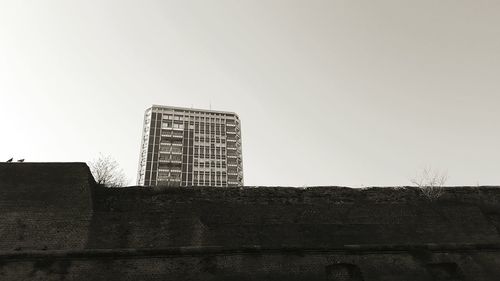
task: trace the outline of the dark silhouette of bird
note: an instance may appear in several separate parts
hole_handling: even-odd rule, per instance
[[[20,159],[18,160],[16,161],[18,162],[22,162],[20,163],[24,162],[25,159]]]
[[[13,158],[11,158],[5,162],[9,163],[13,161]]]

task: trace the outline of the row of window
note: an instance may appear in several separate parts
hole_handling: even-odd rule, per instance
[[[191,135],[186,138],[189,139],[193,139],[196,141],[204,141],[208,142],[210,141],[216,143],[214,142],[221,143],[219,142],[225,143],[226,141],[226,137],[225,135],[205,134],[195,134],[194,138],[192,135]],[[161,134],[161,136],[165,139],[175,139],[184,138],[182,132],[178,131],[177,130],[178,134],[173,134],[169,133],[172,131],[167,131],[163,130]],[[144,139],[146,140],[149,138],[145,137]]]
[[[196,167],[217,167],[219,166],[223,167],[227,164],[231,166],[239,166],[236,164],[241,164],[241,159],[238,157],[227,157],[229,158],[221,157],[224,159],[216,159],[213,157],[207,157],[201,158],[193,157],[193,163],[190,162],[189,165],[192,164]],[[182,159],[177,156],[181,156],[180,154],[172,155],[166,155],[160,154],[159,160],[161,161],[160,165],[164,165],[179,166],[182,164],[188,165],[187,163],[180,163],[176,161],[182,161]],[[144,166],[145,163],[151,164],[157,161],[141,161],[141,165]],[[186,155],[183,156],[186,157]]]
[[[226,147],[225,143],[220,143],[204,141],[195,141],[194,144],[196,146],[209,146],[213,148],[224,148]]]
[[[206,181],[200,180],[194,181],[193,183],[189,183],[186,185],[201,186],[211,185],[214,186],[220,186],[224,187],[227,186],[227,181],[223,180],[217,182],[213,181],[211,184],[207,179]],[[159,179],[156,184],[156,185],[161,186],[166,186],[177,187],[181,186],[181,181],[179,180],[161,180]]]
[[[225,154],[226,150],[226,148],[222,147],[219,148],[221,149],[217,149],[215,146],[199,145],[195,145],[194,148],[194,154],[199,154],[199,152],[204,153],[209,153],[209,152],[213,154],[218,153]]]
[[[194,163],[203,163],[203,161],[208,162],[208,161],[212,162],[216,162],[216,160],[222,160],[222,162],[227,159],[227,164],[239,164],[241,161],[240,157],[233,152],[228,151],[228,155],[222,154],[206,154],[202,152],[197,154],[193,155]],[[160,153],[158,159],[164,161],[180,161],[182,160],[181,156],[187,156],[188,154],[182,152],[181,147],[160,147]],[[165,148],[172,148],[169,150]]]
[[[176,160],[178,156],[179,158],[182,154],[182,156],[188,156],[189,154],[183,152],[181,147],[171,146],[173,147],[167,146],[160,146],[160,160]],[[227,158],[225,154],[205,153],[200,151],[200,152],[193,155],[192,155],[196,162],[196,159],[211,159],[224,160]],[[231,153],[230,152],[229,157],[233,157],[237,156]],[[169,159],[166,155],[172,155],[172,158]],[[176,159],[174,159],[174,155],[175,157]]]
[[[216,164],[218,163],[225,164],[225,161],[223,160],[221,161],[220,159],[219,161],[215,160],[206,159],[198,158],[194,158],[194,162],[195,164],[199,163],[204,164]]]
[[[198,130],[202,129],[214,131],[214,130],[218,130],[231,129],[231,130],[236,129],[236,124],[218,124],[214,123],[196,122],[191,121],[189,122],[178,121],[174,120],[175,121],[168,120],[164,120],[161,122],[162,126],[171,127],[174,125],[185,125],[189,123],[191,129],[195,129]],[[157,127],[159,122],[158,122],[155,127]],[[152,124],[153,126],[156,124]]]
[[[222,163],[219,162],[215,163],[193,163],[193,166],[195,170],[200,171],[204,170],[204,169],[208,171],[225,171],[227,166],[226,163]],[[158,169],[161,170],[171,170],[180,171],[182,166],[182,164],[178,162],[159,162]],[[235,173],[237,172],[236,167],[230,166],[229,166],[231,173]],[[188,164],[186,164],[185,168],[187,169]],[[219,170],[222,169],[224,170]]]
[[[166,179],[175,180],[180,180],[181,178],[181,173],[179,172],[161,171],[159,171],[157,175],[158,177],[158,179],[162,179],[162,180]]]
[[[176,146],[170,146],[162,145],[159,150],[160,152],[169,153],[182,153],[182,147]]]
[[[180,115],[162,114],[162,119],[167,120],[176,120],[180,121],[197,120],[206,121],[212,123],[220,123],[222,124],[227,122],[228,123],[234,123],[235,121],[236,120],[230,118],[230,119],[215,117],[203,116],[192,116]],[[210,114],[210,116],[213,116],[213,114]]]
[[[224,136],[226,135],[226,130],[205,130],[201,129],[203,130],[195,130],[194,134],[198,134],[202,135],[203,134],[213,136],[221,135]]]
[[[225,144],[226,142],[227,141],[223,138],[213,138],[213,136],[210,140],[207,136],[207,138],[199,137],[194,137],[195,145],[209,145],[209,144],[215,147],[215,144]],[[183,139],[173,137],[163,136],[159,139],[166,144],[181,144],[183,143]],[[235,146],[235,142],[232,142],[231,145]],[[186,138],[189,142],[192,138]]]
[[[227,136],[223,134],[216,134],[219,132],[214,132],[212,131],[211,133],[205,132],[195,132],[194,134],[194,139],[197,140],[209,139],[213,142],[219,142],[219,140],[222,140],[222,142],[226,142],[223,140],[227,138],[234,139],[233,141],[236,141],[236,138],[233,136]],[[184,135],[182,131],[177,131],[173,130],[170,128],[163,128],[160,134],[164,137],[180,137],[184,138]],[[148,139],[149,135],[145,135],[144,140]],[[188,136],[189,139],[193,138],[192,134]]]
[[[162,152],[159,156],[159,160],[162,161],[182,161],[182,156],[178,154],[162,154]]]
[[[180,170],[181,168],[181,163],[175,162],[160,162],[158,165],[158,169],[164,169],[166,170],[171,169]]]
[[[207,154],[201,153],[199,154],[198,154],[193,155],[197,158],[215,159],[220,160],[224,160],[226,159],[226,155],[216,154],[218,155],[212,154]]]
[[[194,172],[192,177],[196,180],[201,179],[201,180],[206,179],[212,179],[212,181],[216,179],[219,180],[222,178],[225,180],[226,176],[231,180],[237,180],[237,175],[229,174],[224,173],[226,172],[211,173],[207,171],[204,172],[202,171],[198,172]],[[158,180],[166,180],[164,179],[173,180],[180,180],[182,176],[182,173],[174,170],[175,171],[159,171],[157,175]],[[187,173],[184,173],[185,176],[187,176]]]
[[[160,145],[165,145],[169,146],[174,145],[181,145],[183,144],[183,140],[181,139],[176,139],[164,137],[163,136],[160,140]]]
[[[174,128],[175,129],[184,129],[184,125],[182,124],[175,124],[163,123],[161,126],[162,129]]]
[[[225,123],[217,123],[192,121],[187,121],[167,120],[163,120],[162,123],[165,124],[165,123],[170,124],[184,124],[195,125],[195,129],[204,128],[214,130],[214,129],[218,129],[222,128],[223,129],[227,127],[228,129],[229,127],[233,128],[237,125],[233,123],[223,124]]]
[[[164,136],[169,137],[167,136],[179,137],[183,137],[183,133],[182,131],[172,130],[163,129],[161,132],[161,135]]]
[[[184,183],[179,180],[170,180],[166,179],[164,180],[158,179],[158,181],[146,181],[146,185],[154,185],[156,182],[156,185],[161,186],[169,186],[173,187],[186,186],[209,186],[207,185],[214,186],[226,187],[229,186],[239,186],[241,182],[235,181],[231,181],[229,182],[223,179],[219,181],[209,181],[209,179],[200,179],[189,181],[186,183]]]
[[[211,164],[205,163],[193,163],[194,167],[201,168],[210,168],[208,167],[217,168],[226,168],[226,164],[224,163],[216,162],[218,163],[209,163]]]
[[[203,171],[215,173],[216,172],[226,172],[233,174],[237,174],[239,170],[237,165],[227,165],[226,163],[222,163],[218,162],[219,163],[203,163],[193,164],[192,168],[195,172],[198,171],[203,172]],[[157,170],[168,171],[170,170],[178,172],[182,171],[181,163],[175,162],[160,162]],[[150,170],[145,171],[145,168],[141,170],[141,174],[150,173]],[[187,170],[187,165],[184,169]]]
[[[161,122],[156,122],[156,124],[150,124],[156,128],[157,127],[161,124],[166,126],[171,127],[176,124],[181,125],[188,125],[189,123],[190,127],[189,128],[198,130],[202,129],[214,131],[214,130],[235,129],[237,128],[236,124],[232,123],[225,124],[209,123],[193,121],[187,122],[188,121],[164,120]],[[150,123],[145,126],[149,127]]]
[[[225,177],[222,177],[218,175],[214,177],[209,177],[201,175],[199,176],[195,174],[193,178],[194,181],[206,181],[208,183],[210,180],[213,184],[213,182],[220,182],[223,178],[225,181]]]
[[[226,168],[226,163],[224,160],[220,161],[208,160],[204,160],[198,161],[198,159],[194,159],[193,166],[193,167],[198,168]],[[160,158],[159,160],[160,160],[158,164],[158,169],[181,169],[181,165],[182,165],[181,159],[179,159],[172,157],[173,158],[168,158],[164,159]],[[228,169],[228,171],[236,172],[237,171],[235,167],[231,165]]]

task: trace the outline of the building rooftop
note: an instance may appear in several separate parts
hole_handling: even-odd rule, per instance
[[[177,110],[192,111],[203,112],[212,113],[227,114],[236,116],[238,119],[238,115],[234,112],[226,111],[215,110],[207,109],[189,108],[185,107],[169,106],[163,105],[158,105],[154,104],[149,108],[147,109],[152,109],[156,108],[163,109],[172,109]]]

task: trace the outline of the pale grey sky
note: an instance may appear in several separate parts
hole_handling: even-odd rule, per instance
[[[102,153],[111,155],[121,164],[131,181],[135,183],[144,110],[152,104],[207,108],[237,112],[242,120],[243,158],[246,185],[344,185],[356,187],[374,185],[405,185],[425,166],[448,171],[448,185],[500,184],[500,1],[471,0],[297,1],[288,0],[112,1],[42,1],[2,0],[0,8],[0,162],[13,156],[31,161],[89,161]]]

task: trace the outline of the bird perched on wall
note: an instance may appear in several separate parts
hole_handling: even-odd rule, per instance
[[[18,160],[17,161],[17,162],[21,162],[21,163],[25,161],[25,159],[20,159]]]
[[[9,163],[13,161],[13,158],[11,158],[5,162]]]

